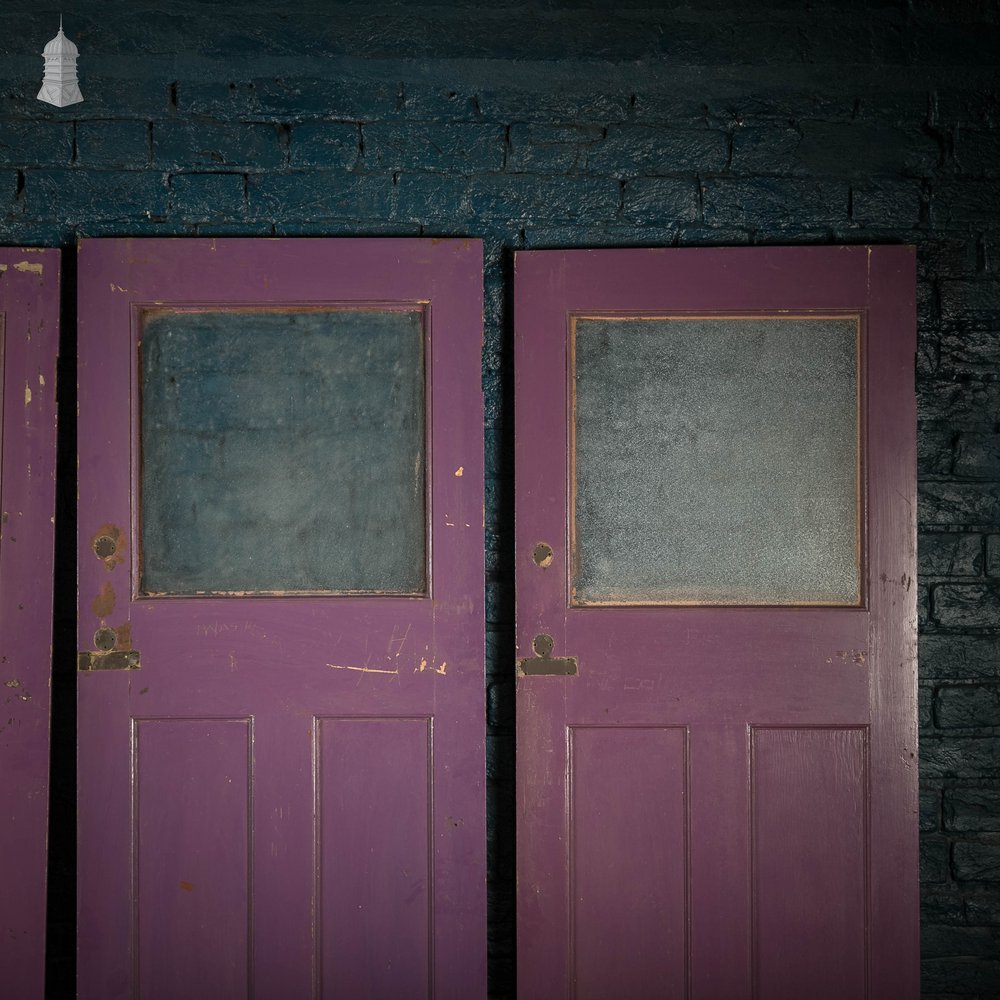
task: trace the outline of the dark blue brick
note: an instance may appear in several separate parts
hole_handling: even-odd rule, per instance
[[[920,379],[917,385],[918,414],[923,419],[946,421],[962,428],[991,427],[1000,416],[1000,379],[987,372],[976,376],[953,380],[949,379]]]
[[[1000,92],[992,87],[978,87],[971,85],[965,87],[949,86],[938,87],[935,97],[936,121],[945,124],[958,123],[978,127],[1000,124]]]
[[[962,778],[1000,778],[1000,737],[964,737],[925,737],[920,744],[920,765],[922,777],[929,778],[957,777]]]
[[[422,231],[418,224],[378,219],[365,219],[360,217],[328,219],[306,223],[293,219],[277,219],[273,226],[275,235],[282,236],[337,237],[344,236],[386,237],[415,236],[421,235]]]
[[[918,515],[921,524],[932,525],[952,525],[969,527],[994,524],[1000,521],[1000,488],[997,484],[926,482],[921,484],[918,493],[919,500]]]
[[[73,127],[71,123],[42,121],[3,121],[0,125],[0,165],[15,167],[50,166],[68,166],[72,158],[73,146]]]
[[[1000,628],[1000,584],[970,584],[937,584],[932,591],[933,617],[940,626],[953,628]]]
[[[801,228],[806,220],[828,225],[838,225],[847,220],[848,194],[846,185],[825,180],[772,178],[758,178],[751,180],[710,179],[703,183],[703,208],[705,222],[711,225],[736,225],[741,227],[771,229],[786,227]]]
[[[880,179],[855,183],[852,188],[852,220],[861,226],[896,227],[906,230],[914,227],[919,223],[923,199],[922,182],[915,180]]]
[[[731,172],[738,175],[755,174],[802,174],[806,171],[799,158],[799,147],[803,137],[798,129],[786,125],[741,127],[733,131]]]
[[[953,862],[955,877],[961,881],[977,881],[1000,882],[1000,842],[959,842],[954,845],[953,854]]]
[[[505,169],[511,172],[558,173],[584,172],[590,167],[590,159],[596,149],[603,141],[606,129],[597,125],[560,125],[516,123],[509,128],[509,150]]]
[[[991,279],[977,280],[962,280],[946,279],[939,282],[942,315],[945,319],[954,320],[967,319],[1000,320],[1000,281]]]
[[[71,224],[107,219],[116,220],[141,220],[165,214],[167,206],[167,190],[165,177],[161,173],[130,171],[94,171],[68,169],[27,171],[25,183],[25,203],[34,218],[54,219]]]
[[[944,808],[943,814],[945,829],[962,833],[981,833],[1000,832],[1000,788],[995,785],[991,787],[958,787],[945,789],[943,802]]]
[[[920,675],[922,680],[1000,678],[1000,637],[991,635],[927,635],[920,638]]]
[[[276,127],[268,124],[225,125],[179,121],[153,124],[153,158],[158,166],[173,169],[196,168],[238,168],[256,171],[280,167],[284,163],[285,153]]]
[[[294,126],[291,133],[289,149],[291,167],[298,169],[310,168],[329,169],[351,169],[357,164],[360,147],[360,131],[357,125],[327,122],[311,122]]]
[[[921,961],[921,983],[922,995],[929,1000],[992,1000],[1000,994],[1000,961],[961,957]]]
[[[969,897],[966,904],[969,923],[977,925],[1000,926],[1000,890],[993,893],[978,893]]]
[[[951,925],[924,924],[921,929],[921,955],[925,958],[936,958],[960,955],[971,957],[994,958],[1000,954],[1000,932],[987,928],[960,927]]]
[[[996,726],[1000,727],[1000,684],[969,684],[960,686],[943,686],[937,689],[934,707],[935,722],[939,728],[979,728]]]
[[[923,532],[919,535],[918,554],[918,565],[921,576],[927,575],[938,576],[981,576],[983,571],[983,539],[981,535],[946,532],[929,533]]]
[[[961,478],[1000,481],[1000,430],[989,433],[979,433],[968,431],[960,434],[957,442],[954,473]],[[1000,359],[999,351],[995,358]]]
[[[656,224],[615,223],[596,225],[560,223],[551,224],[535,223],[529,220],[524,227],[524,244],[526,249],[626,247],[657,247],[672,246],[678,239],[681,231],[678,225]]]
[[[469,201],[469,180],[459,176],[415,173],[411,174],[403,173],[398,180],[397,217],[404,220],[423,221],[442,221],[452,226],[473,216]]]
[[[244,177],[240,174],[174,174],[170,183],[170,214],[187,220],[204,222],[221,221],[240,217],[245,214],[246,206]]]
[[[932,710],[933,694],[932,689],[926,686],[920,686],[918,689],[918,725],[920,729],[929,729],[933,727],[933,714]]]
[[[83,121],[76,125],[76,163],[84,168],[99,167],[146,167],[150,160],[150,137],[148,123],[135,121]]]
[[[555,220],[596,219],[611,219],[617,214],[619,203],[619,187],[616,181],[603,178],[552,177],[524,175],[475,176],[470,183],[470,204],[475,216],[489,220],[547,219]]]
[[[960,925],[965,923],[965,910],[963,896],[953,887],[937,887],[928,885],[921,887],[921,919],[932,923]]]
[[[978,130],[958,129],[955,141],[955,158],[961,170],[970,174],[988,177],[994,177],[1000,174],[1000,130]]]
[[[931,209],[934,222],[939,226],[952,225],[1000,225],[1000,185],[991,180],[971,180],[964,179],[936,182],[932,189]]]
[[[977,323],[962,322],[945,328],[940,336],[939,361],[939,369],[943,374],[992,372],[996,370],[997,358],[1000,358],[1000,319],[995,328],[983,326]]]
[[[941,151],[934,138],[918,128],[905,128],[861,120],[838,122],[808,120],[799,122],[802,138],[798,153],[804,167],[812,173],[831,173],[843,176],[899,175],[925,176],[937,166]]]
[[[250,175],[248,182],[249,211],[252,217],[287,222],[290,217],[310,219],[388,219],[391,215],[394,198],[394,187],[389,177],[370,177],[333,172],[261,175]]]
[[[949,841],[944,837],[934,834],[922,834],[920,838],[919,851],[920,883],[943,883],[948,880],[949,870]]]
[[[954,447],[956,435],[953,426],[928,426],[926,423],[918,427],[917,449],[918,473],[921,477],[951,475],[954,460]]]
[[[356,64],[354,76],[342,76],[332,70],[326,75],[300,72],[286,73],[284,67],[273,75],[229,83],[224,80],[201,83],[181,82],[178,88],[178,107],[181,112],[237,120],[245,118],[280,122],[319,119],[350,121],[383,118],[393,112],[399,99],[400,83],[380,71],[379,65]]]
[[[694,173],[712,173],[720,171],[725,167],[728,156],[728,137],[723,131],[700,128],[678,128],[668,129],[630,124],[616,124],[608,127],[606,139],[594,148],[589,159],[589,170],[621,177],[637,175],[655,176]]]
[[[499,170],[503,166],[504,152],[504,129],[496,125],[458,124],[375,124],[362,126],[365,169],[395,171],[404,170],[450,171],[468,173]]]
[[[987,548],[986,571],[989,576],[1000,576],[1000,534],[992,534],[987,537]]]
[[[665,225],[696,221],[699,214],[698,189],[696,181],[664,178],[636,178],[625,182],[623,197],[623,213],[629,220],[644,224]]]
[[[920,829],[924,832],[934,832],[940,830],[941,820],[941,792],[940,787],[921,788],[919,798],[920,822]]]
[[[102,60],[94,58],[95,53],[84,51],[80,61],[80,82],[84,102],[55,113],[64,115],[68,113],[76,120],[152,119],[169,113],[173,65],[174,59],[145,62],[143,58],[128,61],[117,76],[103,71]],[[36,83],[30,95],[33,100],[38,87]]]
[[[572,124],[587,123],[604,124],[625,119],[629,112],[630,94],[623,90],[617,93],[590,85],[582,85],[578,82],[542,81],[535,90],[528,87],[481,88],[476,91],[476,103],[483,118],[488,121],[512,122],[516,121],[549,124]]]

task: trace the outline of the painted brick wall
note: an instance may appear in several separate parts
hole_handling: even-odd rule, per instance
[[[516,248],[774,243],[911,242],[918,247],[919,287],[921,806],[925,998],[1000,996],[1000,165],[1000,1],[862,0],[815,5],[797,0],[658,0],[543,2],[299,2],[293,8],[259,2],[69,3],[46,10],[34,0],[8,0],[0,14],[0,242],[70,246],[82,235],[475,235],[486,239],[486,335],[482,372],[486,391],[491,982],[495,997],[513,996],[513,832],[511,263]],[[57,635],[51,970],[54,997],[64,995],[71,971],[72,717],[72,409],[64,389]],[[82,104],[59,112],[37,102],[42,44],[54,34],[60,9],[81,53]],[[73,384],[73,303],[66,303],[62,385]]]

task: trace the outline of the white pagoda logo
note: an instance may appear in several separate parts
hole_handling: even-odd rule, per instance
[[[37,96],[38,100],[60,107],[82,102],[83,98],[78,85],[76,65],[78,56],[78,47],[63,34],[62,20],[60,16],[60,25],[58,34],[46,44],[43,51],[44,61],[44,76],[42,86]]]

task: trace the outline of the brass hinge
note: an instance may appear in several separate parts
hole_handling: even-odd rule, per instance
[[[136,650],[112,650],[110,651],[78,651],[78,671],[117,670],[140,670],[140,653]]]
[[[578,672],[578,661],[576,657],[555,657],[551,656],[554,643],[552,636],[543,633],[535,636],[532,642],[532,646],[536,656],[517,660],[517,668],[519,675],[524,676],[554,675],[559,676],[575,676]]]

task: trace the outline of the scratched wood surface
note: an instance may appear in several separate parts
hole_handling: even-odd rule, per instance
[[[85,240],[80,251],[79,648],[94,651],[95,630],[105,629],[141,659],[139,670],[89,670],[79,682],[79,990],[82,998],[256,995],[260,997],[342,996],[345,982],[352,997],[481,997],[485,995],[485,888],[483,652],[482,250],[477,240],[199,240]],[[426,498],[422,528],[429,542],[429,592],[421,596],[248,596],[160,597],[140,593],[137,545],[142,313],[156,303],[166,309],[230,307],[238,303],[257,310],[330,309],[373,304],[426,317]],[[338,530],[314,544],[355,545]],[[335,458],[325,446],[309,460],[320,465]]]
[[[517,643],[520,656],[529,656],[535,635],[552,636],[552,656],[578,658],[576,676],[525,675],[517,679],[518,995],[522,1000],[606,996],[624,982],[629,996],[788,1000],[806,997],[912,1000],[918,996],[915,547],[914,252],[908,247],[527,252],[516,256],[516,525]],[[854,314],[861,322],[862,604],[858,607],[572,606],[569,515],[571,502],[569,330],[574,316],[773,315],[780,311]],[[551,546],[551,559],[532,558],[539,542]],[[724,554],[730,539],[720,530],[716,543]],[[649,386],[648,397],[657,406],[659,386]],[[651,818],[647,799],[660,805]]]
[[[0,518],[0,778],[0,965],[3,995],[26,998],[43,996],[44,968],[52,610],[53,529],[56,431],[56,365],[59,325],[60,252],[56,250],[0,248]]]

